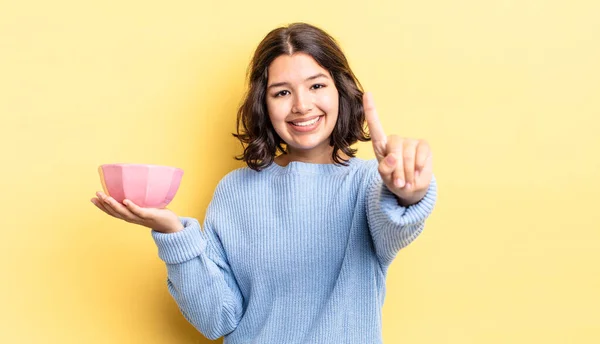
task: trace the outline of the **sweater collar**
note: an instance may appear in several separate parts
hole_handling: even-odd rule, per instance
[[[273,162],[262,171],[275,174],[286,174],[290,173],[301,174],[342,174],[347,173],[348,169],[353,167],[357,162],[358,158],[350,158],[348,161],[348,166],[330,163],[326,164],[309,163],[305,162],[295,161],[290,162],[287,166],[283,167]]]

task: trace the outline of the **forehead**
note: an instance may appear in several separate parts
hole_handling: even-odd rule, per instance
[[[317,74],[322,73],[329,76],[330,75],[327,70],[320,66],[313,57],[305,53],[298,52],[291,55],[280,55],[271,63],[268,69],[268,83],[279,82],[302,82],[308,78]]]

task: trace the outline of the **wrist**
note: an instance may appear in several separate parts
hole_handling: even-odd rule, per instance
[[[399,205],[403,207],[407,207],[415,204],[422,200],[425,196],[428,190],[424,190],[424,191],[411,195],[408,197],[401,197],[395,194],[398,204]]]
[[[157,231],[164,234],[170,234],[182,231],[185,227],[180,223],[182,222],[178,222],[171,225],[164,227],[166,228],[156,229],[156,231]]]

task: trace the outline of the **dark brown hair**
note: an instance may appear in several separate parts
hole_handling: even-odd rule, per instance
[[[339,150],[350,157],[355,157],[356,150],[349,147],[358,141],[369,141],[370,137],[365,130],[365,117],[362,101],[363,89],[352,71],[344,54],[334,38],[319,28],[305,23],[294,23],[284,27],[280,27],[268,33],[258,46],[247,71],[248,90],[237,114],[237,134],[233,134],[241,143],[244,148],[244,153],[236,157],[237,160],[244,160],[250,168],[259,171],[271,164],[278,152],[286,153],[285,143],[274,130],[269,117],[266,102],[266,94],[268,78],[268,67],[278,57],[284,54],[291,55],[298,52],[303,52],[313,57],[317,63],[331,74],[339,94],[339,112],[337,122],[330,138],[330,144],[333,148],[332,158],[335,163],[346,165],[348,161],[339,156]]]

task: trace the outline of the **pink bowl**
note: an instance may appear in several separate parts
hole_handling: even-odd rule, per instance
[[[102,164],[98,169],[104,192],[112,197],[119,202],[123,202],[124,199],[128,199],[140,207],[163,208],[171,202],[175,195],[179,187],[183,174],[183,170],[179,168],[164,166],[141,164]]]

